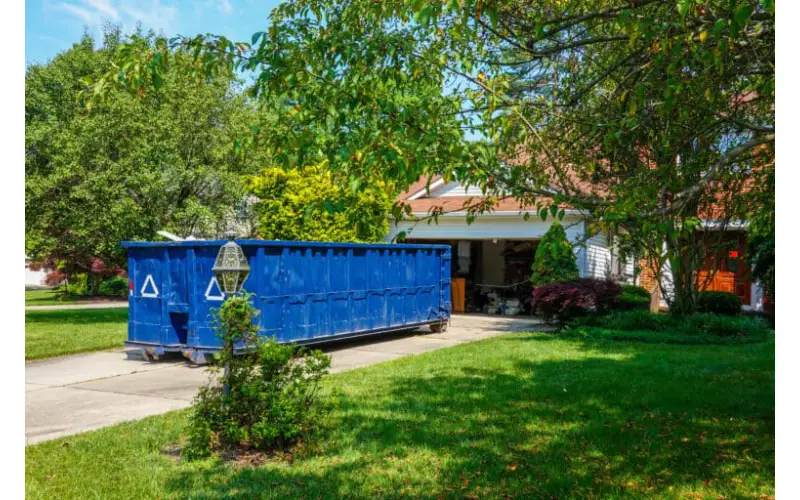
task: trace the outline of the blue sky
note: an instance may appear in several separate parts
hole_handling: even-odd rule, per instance
[[[139,22],[145,28],[170,36],[177,34],[191,35],[199,33],[211,33],[220,34],[235,40],[249,41],[252,33],[266,29],[269,12],[279,4],[278,0],[61,0],[26,0],[25,21],[25,63],[43,63],[68,48],[79,39],[85,28],[98,39],[103,24],[108,21],[121,25],[124,31],[131,31]]]

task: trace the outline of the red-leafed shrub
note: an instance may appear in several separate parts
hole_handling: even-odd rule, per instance
[[[619,285],[611,281],[601,280],[590,278],[581,279],[567,282],[553,283],[536,287],[533,292],[533,305],[536,313],[548,320],[555,318],[562,320],[587,314],[591,312],[605,313],[611,310],[622,290]]]
[[[59,271],[53,271],[45,275],[44,284],[48,286],[53,287],[58,286],[63,283],[67,276],[63,273]]]
[[[97,274],[105,274],[107,271],[104,261],[98,258],[93,258],[90,263],[90,269],[92,273]]]

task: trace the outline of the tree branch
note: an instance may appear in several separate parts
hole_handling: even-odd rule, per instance
[[[678,193],[673,197],[674,201],[670,205],[646,214],[643,216],[664,215],[673,213],[678,211],[702,193],[702,192],[721,172],[723,168],[744,153],[760,145],[774,142],[776,134],[772,133],[756,137],[728,151],[721,157],[717,161],[696,184]]]

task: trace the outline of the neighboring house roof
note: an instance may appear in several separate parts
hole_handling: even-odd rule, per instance
[[[395,200],[399,201],[407,200],[406,199],[423,195],[426,193],[428,185],[432,185],[443,177],[437,174],[432,176],[422,176],[416,181],[405,191],[399,194]]]

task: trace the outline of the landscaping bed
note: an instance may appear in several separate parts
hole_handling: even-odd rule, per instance
[[[120,347],[127,336],[127,322],[128,312],[126,308],[115,308],[101,309],[47,310],[43,311],[27,310],[25,314],[25,359],[28,360]]]
[[[338,403],[324,435],[255,466],[213,458],[190,463],[179,456],[188,413],[178,412],[26,447],[26,497],[31,498],[442,498],[768,498],[774,495],[774,342],[724,346],[681,346],[566,338],[545,334],[519,334],[476,342],[331,376],[323,389]]]

